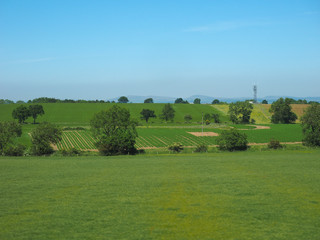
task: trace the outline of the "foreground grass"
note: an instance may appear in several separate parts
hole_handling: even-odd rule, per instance
[[[283,151],[178,155],[103,157],[50,157],[0,158],[0,239],[320,239],[320,150],[307,150],[303,151]]]

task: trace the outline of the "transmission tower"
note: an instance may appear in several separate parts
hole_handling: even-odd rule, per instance
[[[257,103],[257,86],[255,83],[253,87],[254,97],[254,103]]]

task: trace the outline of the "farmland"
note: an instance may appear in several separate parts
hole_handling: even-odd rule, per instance
[[[17,158],[0,157],[0,213],[0,239],[153,239],[319,239],[320,230],[320,190],[320,151],[310,149],[301,151],[287,151],[197,154],[121,156],[107,158],[98,156],[86,157],[33,157]]]
[[[140,119],[140,111],[144,108],[153,109],[158,117],[161,113],[164,104],[121,104],[121,106],[129,109],[132,117],[137,120],[139,125],[137,129],[139,137],[137,138],[136,147],[142,149],[159,148],[163,148],[175,142],[179,142],[187,147],[193,147],[199,144],[203,144],[211,146],[216,144],[216,137],[212,136],[194,136],[189,132],[201,132],[201,121],[202,113],[219,113],[222,124],[212,124],[203,127],[205,132],[212,132],[218,134],[224,129],[234,127],[239,129],[247,134],[250,143],[268,143],[272,137],[282,142],[301,142],[302,138],[301,128],[299,124],[279,125],[269,123],[270,114],[267,105],[254,105],[252,116],[257,122],[269,127],[271,129],[257,129],[253,126],[245,125],[234,125],[229,122],[227,114],[228,110],[228,105],[184,104],[173,104],[175,111],[175,117],[173,122],[165,122],[158,118],[152,119],[147,123]],[[60,150],[74,148],[85,151],[96,151],[95,142],[94,138],[89,130],[89,126],[90,120],[96,112],[106,109],[114,105],[105,103],[51,103],[43,104],[45,111],[45,115],[39,116],[38,122],[48,121],[63,127],[83,126],[86,130],[82,131],[64,131],[62,141],[58,143],[56,147]],[[18,141],[30,147],[31,143],[29,134],[36,125],[30,124],[33,119],[29,119],[23,127],[23,135]],[[18,106],[17,104],[0,104],[0,120],[12,120],[11,114],[12,110]],[[302,112],[308,105],[299,106],[293,105],[293,110]],[[184,121],[184,116],[189,113],[193,118],[189,124]]]
[[[202,131],[201,126],[169,127],[163,127],[159,126],[157,127],[138,127],[138,137],[136,143],[136,147],[140,149],[160,148],[167,147],[177,141],[186,147],[194,147],[200,144],[211,145],[216,145],[216,136],[201,136]],[[287,124],[280,124],[278,125],[268,125],[269,129],[257,129],[253,126],[241,125],[237,126],[240,131],[244,131],[248,136],[249,143],[264,143],[269,142],[271,138],[277,139],[283,142],[300,142],[302,138],[301,127],[297,124],[285,125]],[[82,130],[78,131],[64,131],[63,133],[62,140],[57,145],[58,150],[75,148],[84,151],[92,151],[96,149],[94,145],[95,141],[90,131],[86,130]],[[223,125],[217,125],[214,127],[205,127],[203,132],[215,133],[219,134],[227,126]],[[200,136],[195,136],[189,132],[199,133]]]

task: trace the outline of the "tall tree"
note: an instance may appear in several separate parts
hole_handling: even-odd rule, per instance
[[[167,103],[169,104],[165,104],[162,110],[162,115],[161,113],[160,118],[165,120],[166,121],[173,120],[175,115],[175,111],[171,105],[172,104]]]
[[[144,100],[144,103],[154,103],[153,98],[148,98]]]
[[[36,123],[36,119],[38,116],[39,115],[43,115],[45,113],[42,105],[30,105],[29,108],[29,112],[30,116],[32,116],[34,120],[34,124]]]
[[[199,98],[195,98],[193,102],[195,104],[201,104],[201,99]]]
[[[21,125],[15,122],[0,122],[0,155],[3,154],[4,149],[8,146],[8,144],[12,143],[13,138],[16,137],[20,137],[22,133],[22,130]]]
[[[149,118],[155,118],[156,116],[154,112],[154,110],[146,109],[144,109],[140,112],[141,116],[142,114],[141,119],[146,120],[146,123],[148,123]]]
[[[250,118],[253,107],[252,104],[251,104],[247,101],[241,102],[239,101],[235,103],[231,103],[229,106],[229,112],[230,120],[234,123],[248,123],[250,122]]]
[[[118,99],[118,103],[128,103],[129,101],[127,97],[123,96],[122,96]]]
[[[316,103],[315,103],[308,107],[305,113],[301,118],[302,128],[304,137],[303,141],[306,145],[313,146],[320,146],[320,104]]]
[[[272,103],[270,108],[269,111],[273,114],[271,118],[271,122],[274,123],[284,123],[282,124],[294,123],[297,119],[297,115],[290,110],[292,109],[290,105],[291,99],[287,98],[286,99],[280,98],[278,100]]]
[[[92,132],[97,139],[96,145],[101,153],[105,155],[133,154],[136,153],[135,143],[137,135],[136,126],[136,122],[130,118],[130,113],[127,109],[114,105],[110,109],[101,111],[95,114],[93,118],[90,123]]]
[[[14,109],[12,113],[12,117],[15,119],[19,119],[18,120],[20,124],[25,122],[25,121],[30,115],[29,109],[25,106],[21,105],[19,106],[15,109]]]
[[[61,140],[62,136],[62,130],[58,127],[53,124],[49,123],[41,123],[31,132],[32,150],[33,154],[36,155],[44,155],[53,153],[54,151],[51,145],[56,143]]]

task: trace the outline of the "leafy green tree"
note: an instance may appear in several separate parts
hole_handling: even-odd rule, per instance
[[[189,114],[188,114],[184,116],[185,121],[188,123],[192,120],[192,116]]]
[[[184,104],[188,104],[188,101],[181,99],[183,98],[178,98],[175,100],[175,104],[181,104],[179,103]]]
[[[267,100],[263,100],[262,103],[263,104],[268,104],[268,101]]]
[[[128,103],[129,101],[127,97],[123,96],[122,96],[118,99],[118,103]]]
[[[220,123],[220,118],[219,114],[215,113],[211,115],[211,117],[214,121],[216,123]]]
[[[21,125],[15,122],[0,122],[0,154],[1,156],[4,152],[4,151],[8,146],[8,145],[12,144],[13,138],[18,137],[20,137],[22,133],[22,130]]]
[[[286,98],[286,99],[281,98],[271,104],[271,106],[269,110],[269,112],[273,114],[271,118],[271,122],[274,123],[284,123],[282,124],[294,123],[297,119],[297,115],[291,111],[291,107],[290,105],[291,99]]]
[[[29,108],[29,115],[33,117],[34,121],[34,125],[36,123],[36,119],[38,116],[39,115],[43,115],[45,113],[42,105],[30,105]]]
[[[156,116],[154,112],[154,110],[147,109],[143,109],[140,113],[142,115],[141,118],[142,120],[146,120],[146,123],[148,123],[149,118],[155,118]]]
[[[20,124],[25,122],[25,121],[30,115],[29,109],[25,106],[21,105],[19,106],[15,109],[14,109],[12,113],[12,117],[15,119],[19,119],[18,120]]]
[[[306,145],[311,146],[320,146],[320,104],[316,103],[315,103],[308,107],[307,109],[303,116],[301,117],[302,129],[304,137],[303,141]]]
[[[214,99],[212,102],[212,104],[219,104],[221,102],[217,99]]]
[[[205,122],[206,121],[208,120],[209,122],[211,119],[211,115],[208,113],[206,113],[203,118]]]
[[[201,104],[201,99],[199,98],[195,98],[193,102],[195,104]]]
[[[229,112],[230,120],[234,123],[249,123],[250,121],[250,116],[253,108],[252,104],[251,104],[247,101],[241,102],[239,101],[235,103],[231,103],[229,106]]]
[[[144,100],[144,103],[154,103],[153,98],[148,98]]]
[[[54,151],[51,145],[57,143],[61,140],[62,136],[62,130],[58,127],[53,124],[45,122],[38,125],[37,128],[33,129],[31,133],[32,149],[32,153],[39,156],[41,155],[45,155],[53,153]]]
[[[222,131],[220,135],[217,137],[217,141],[218,147],[220,150],[234,151],[241,150],[246,150],[248,147],[248,143],[247,136],[245,133],[241,133],[241,132],[235,129],[229,129],[231,130],[226,130]]]
[[[175,115],[175,111],[171,105],[172,104],[167,103],[169,104],[165,104],[162,110],[162,115],[161,113],[160,118],[165,120],[166,121],[173,120]]]
[[[136,126],[137,123],[130,118],[130,113],[127,109],[114,105],[110,109],[101,111],[95,114],[93,118],[90,123],[92,131],[97,140],[96,145],[101,154],[106,155],[133,154],[137,152],[135,145],[137,135]]]

